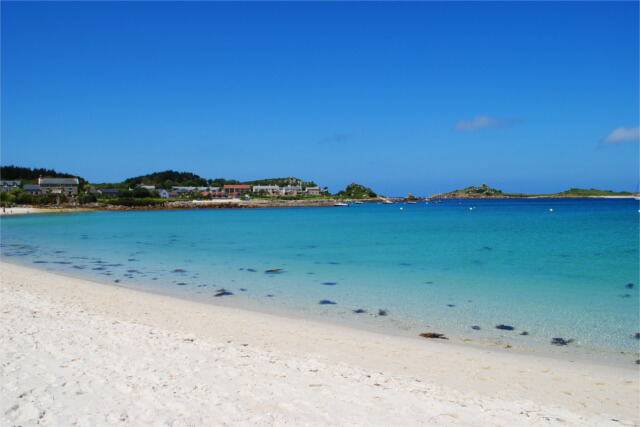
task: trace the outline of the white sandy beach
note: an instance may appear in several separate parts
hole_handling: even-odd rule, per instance
[[[191,302],[37,270],[1,262],[1,425],[132,425],[368,425],[572,425],[639,425],[639,388],[637,367],[621,368],[461,345],[442,341],[389,336],[325,324]]]

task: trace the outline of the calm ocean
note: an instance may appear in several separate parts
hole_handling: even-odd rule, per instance
[[[321,319],[389,333],[415,335],[421,332],[441,332],[454,341],[468,340],[474,343],[630,364],[638,357],[639,307],[639,202],[630,199],[530,200],[449,200],[439,204],[354,205],[347,208],[318,208],[104,212],[26,215],[1,218],[1,253],[4,260],[213,303]],[[552,338],[575,339],[564,346],[551,345]],[[494,328],[501,325],[513,326],[513,330]],[[214,296],[225,291],[232,295]]]

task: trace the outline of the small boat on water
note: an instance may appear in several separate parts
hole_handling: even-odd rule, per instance
[[[340,201],[339,202],[335,202],[333,206],[338,207],[347,207],[350,205],[344,202]]]
[[[383,199],[382,202],[384,204],[393,204],[393,202],[392,201],[387,199]]]
[[[411,204],[417,204],[417,202],[415,201],[409,201],[406,203]]]

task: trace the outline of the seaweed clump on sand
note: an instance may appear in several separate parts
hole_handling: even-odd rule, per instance
[[[566,340],[562,338],[552,338],[551,343],[553,345],[561,346],[565,346],[572,342],[574,342],[574,340],[573,338]]]
[[[448,339],[445,335],[441,333],[428,332],[426,333],[421,333],[419,334],[421,337],[433,339],[443,339],[448,340]]]
[[[227,296],[233,295],[233,293],[226,290],[227,289],[222,288],[215,291],[217,292],[214,296],[214,297],[218,297]]]

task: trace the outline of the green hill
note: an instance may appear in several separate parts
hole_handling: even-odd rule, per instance
[[[615,192],[610,190],[584,189],[572,188],[572,189],[562,192],[549,195],[555,197],[582,197],[605,196],[632,196],[632,193],[625,191],[619,192]]]
[[[265,179],[250,181],[243,182],[243,184],[256,185],[276,185],[281,187],[285,187],[289,185],[296,186],[300,186],[304,188],[318,186],[312,181],[303,181],[297,178],[293,177],[288,177],[286,178],[273,178]]]
[[[359,199],[374,198],[378,195],[370,189],[359,184],[351,183],[343,190],[339,192],[334,195],[335,197],[353,199]]]

